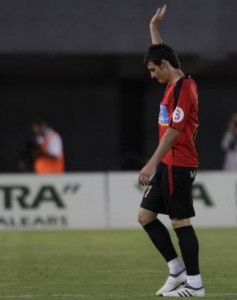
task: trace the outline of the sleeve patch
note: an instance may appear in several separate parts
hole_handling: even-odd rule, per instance
[[[174,111],[173,113],[172,120],[173,118],[173,122],[177,123],[181,122],[184,118],[184,113],[183,109],[177,106]]]

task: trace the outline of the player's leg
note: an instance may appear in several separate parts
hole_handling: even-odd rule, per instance
[[[170,293],[164,294],[162,296],[184,297],[199,296],[204,296],[205,292],[202,281],[200,273],[199,264],[199,243],[195,232],[189,218],[184,219],[173,219],[171,222],[174,229],[178,238],[180,248],[187,273],[187,282],[185,286],[177,290]]]
[[[191,190],[192,192],[193,174],[194,170],[190,170],[189,168],[172,167],[167,169],[167,175],[169,179],[169,184],[173,187],[168,189],[170,197],[167,196],[167,200],[170,218],[171,218],[171,224],[175,231],[179,241],[179,244],[186,270],[187,274],[187,281],[186,285],[172,292],[167,293],[163,293],[163,296],[183,297],[200,296],[205,296],[205,291],[203,286],[199,268],[199,243],[195,232],[189,218],[195,215],[193,204]]]
[[[186,279],[186,275],[183,264],[178,257],[175,249],[171,240],[170,234],[167,229],[157,217],[158,212],[166,213],[166,212],[162,197],[161,192],[163,165],[158,168],[157,172],[151,181],[150,185],[145,192],[144,195],[139,212],[138,219],[141,224],[153,243],[157,250],[159,251],[166,261],[169,269],[170,275],[167,280],[163,287],[157,292],[157,295],[161,295],[163,292],[167,292],[172,290],[178,287]]]
[[[177,254],[174,247],[170,237],[170,235],[167,229],[160,220],[157,219],[157,213],[155,213],[146,209],[142,208],[140,208],[138,216],[138,220],[140,224],[141,224],[156,248],[161,254],[167,262],[167,263],[176,259],[177,258]],[[175,262],[173,265],[171,264],[172,271],[174,271],[174,267],[179,268],[179,266],[176,267]],[[177,270],[180,271],[180,269]]]
[[[142,208],[140,208],[139,213],[139,218],[138,216],[139,221],[150,238],[155,247],[159,251],[166,261],[169,269],[170,274],[164,284],[156,293],[157,296],[161,296],[163,293],[172,291],[178,288],[182,284],[186,281],[186,273],[185,268],[183,264],[178,257],[174,247],[169,233],[166,227],[156,218],[157,214]]]

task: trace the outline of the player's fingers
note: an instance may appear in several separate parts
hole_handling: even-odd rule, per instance
[[[157,14],[159,16],[161,12],[161,8],[158,8],[156,12],[156,16]]]
[[[147,181],[147,175],[143,173],[140,173],[139,180],[139,184],[143,186],[145,186]]]
[[[149,176],[146,176],[145,181],[146,182],[144,182],[146,186],[148,186],[150,182]]]
[[[164,5],[162,8],[160,14],[162,18],[164,15],[165,15],[167,7],[167,5]]]
[[[146,186],[148,185],[150,180],[149,181],[149,176],[146,174],[142,174],[141,178],[140,182],[141,180],[141,185]]]
[[[141,172],[139,175],[139,179],[138,180],[140,185],[143,185],[143,176]]]

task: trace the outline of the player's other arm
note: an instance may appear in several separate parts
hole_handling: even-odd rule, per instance
[[[139,179],[139,184],[144,185],[148,185],[151,177],[155,174],[156,170],[157,167],[161,160],[173,145],[178,137],[180,132],[179,130],[169,127],[166,131],[161,140],[156,150],[150,160],[140,172]]]
[[[162,41],[158,28],[160,23],[164,16],[165,15],[167,6],[165,4],[162,8],[158,8],[155,15],[152,18],[150,22],[150,32],[151,36],[152,44],[161,44],[162,42]]]

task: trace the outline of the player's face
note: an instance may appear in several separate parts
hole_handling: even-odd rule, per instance
[[[166,83],[167,81],[167,71],[165,67],[161,65],[162,66],[155,65],[153,62],[149,62],[147,66],[148,69],[150,73],[151,78],[154,79],[155,79],[161,83]]]

